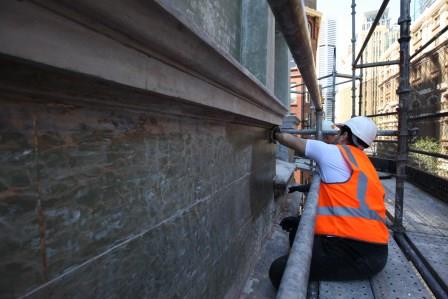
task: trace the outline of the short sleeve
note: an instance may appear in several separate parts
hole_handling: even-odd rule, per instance
[[[351,171],[350,167],[343,157],[340,151],[336,145],[328,144],[321,141],[315,140],[307,140],[305,150],[305,157],[316,161],[318,167],[320,172],[322,181],[329,183],[343,182],[347,180],[351,175]]]
[[[322,158],[326,156],[324,155],[333,149],[334,145],[330,145],[318,140],[307,140],[306,144],[305,153],[305,157],[314,160],[319,164],[320,164]]]

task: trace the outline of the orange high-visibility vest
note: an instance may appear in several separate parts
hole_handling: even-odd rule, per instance
[[[322,235],[329,235],[375,243],[387,244],[389,235],[385,222],[386,217],[384,199],[385,194],[384,189],[372,164],[364,152],[357,147],[345,145],[337,145],[340,151],[352,170],[351,176],[346,182],[340,183],[327,183],[321,182],[320,186],[317,216],[316,221],[315,234]]]

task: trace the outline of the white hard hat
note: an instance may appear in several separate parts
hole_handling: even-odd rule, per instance
[[[354,135],[365,143],[369,146],[374,140],[376,136],[377,131],[377,127],[375,123],[369,118],[364,116],[358,116],[354,117],[343,123],[345,126],[349,127],[353,135]]]
[[[322,120],[322,130],[325,131],[337,130],[338,128],[334,123],[328,120]]]

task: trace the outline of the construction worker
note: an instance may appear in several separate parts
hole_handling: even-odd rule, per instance
[[[334,144],[336,140],[337,136],[337,134],[333,133],[327,133],[325,132],[334,131],[338,131],[339,130],[337,126],[332,122],[328,120],[323,120],[322,123],[322,131],[324,131],[322,141],[328,144]],[[308,192],[310,187],[310,184],[306,184],[304,185],[300,185],[292,186],[288,188],[289,193],[296,192],[294,191],[303,192]]]
[[[334,144],[327,144],[321,141],[298,138],[292,135],[279,132],[278,128],[273,130],[272,136],[274,140],[293,149],[300,154],[316,161],[321,179],[318,201],[313,249],[310,272],[310,280],[352,280],[369,278],[383,269],[387,260],[389,236],[385,221],[384,189],[373,166],[363,150],[369,146],[375,138],[377,130],[376,126],[372,120],[363,116],[353,118],[342,124]],[[282,256],[272,263],[269,273],[273,285],[278,289],[287,261],[288,256]]]
[[[296,234],[299,222],[299,216],[290,216],[283,219],[280,224],[283,230],[289,232],[289,237],[290,245],[291,247]],[[333,131],[339,131],[338,127],[332,122],[328,120],[322,120],[322,125],[323,137],[322,141],[328,144],[334,144],[336,140],[337,134],[328,132]],[[288,187],[288,193],[297,192],[307,193],[310,188],[311,183],[306,183],[308,184],[296,185]]]

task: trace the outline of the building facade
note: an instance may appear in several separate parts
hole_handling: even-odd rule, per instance
[[[397,41],[399,34],[399,29],[397,25],[393,25],[388,15],[388,10],[386,9],[383,14],[363,53],[362,58],[362,63],[371,63],[381,61],[383,54]],[[362,79],[361,112],[365,115],[373,115],[377,109],[378,101],[380,92],[378,88],[379,82],[379,72],[381,71],[379,67],[367,68],[362,71]],[[362,28],[359,41],[364,41],[371,27],[377,13],[376,11],[365,12],[362,24]]]
[[[412,90],[409,106],[409,116],[413,118],[410,122],[410,127],[418,128],[418,136],[438,140],[442,151],[448,150],[448,119],[446,115],[448,108],[448,92],[447,88],[448,76],[448,37],[446,33],[436,39],[433,43],[411,60],[410,75],[410,82]],[[448,0],[434,1],[411,26],[411,37],[410,54],[414,53],[448,24]],[[398,66],[386,66],[379,68],[377,79],[378,85],[377,90],[378,94],[377,98],[368,95],[366,100],[371,103],[370,109],[364,110],[366,114],[396,113],[398,106],[398,96],[396,92],[399,85],[399,71]],[[375,118],[381,129],[397,129],[397,115],[389,115]],[[399,60],[399,45],[395,44],[382,55],[381,60]],[[382,154],[390,156],[394,154],[395,148],[390,145],[380,145]],[[446,160],[439,159],[440,169],[447,169]]]
[[[322,20],[321,31],[319,35],[318,50],[317,49],[318,57],[317,65],[318,73],[318,77],[324,77],[332,74],[335,69],[336,57],[336,37],[337,24],[335,19],[331,18],[325,18]],[[332,88],[324,88],[322,91],[322,95],[324,99],[324,103],[323,107],[325,114],[325,119],[331,120],[334,113],[334,104],[335,100]],[[333,79],[330,75],[330,77],[320,80],[319,83],[323,88],[333,84]]]

